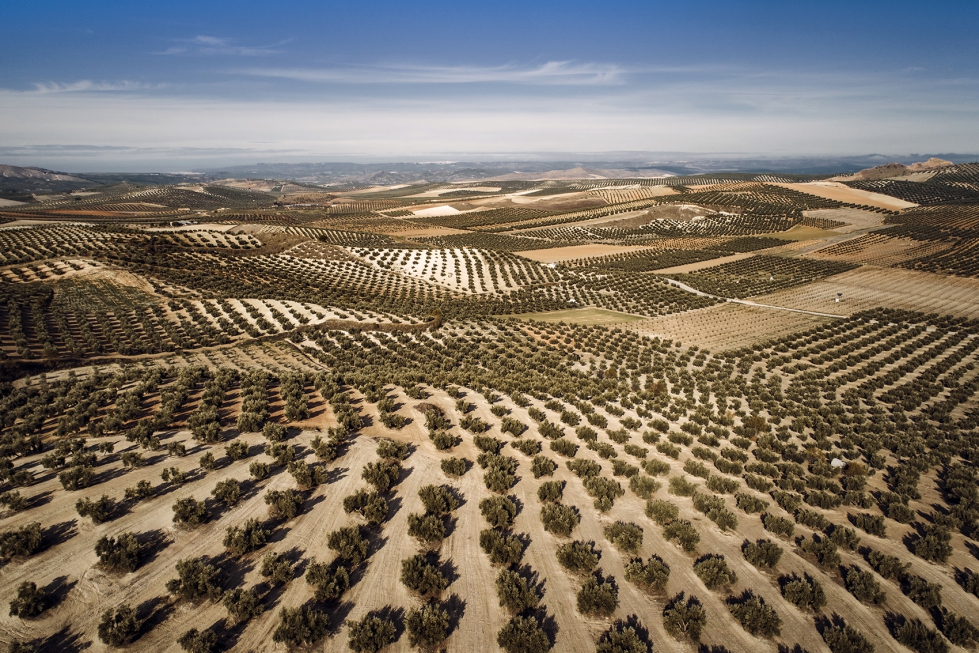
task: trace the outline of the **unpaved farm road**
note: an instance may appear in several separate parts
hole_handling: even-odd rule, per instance
[[[670,279],[663,279],[667,282],[685,291],[701,296],[725,301],[731,303],[736,303],[751,306],[805,314],[822,317],[839,318],[845,318],[849,316],[786,307],[755,302],[748,300],[729,298],[718,296],[703,292],[681,282]]]

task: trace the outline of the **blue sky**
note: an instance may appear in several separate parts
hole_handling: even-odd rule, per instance
[[[0,56],[0,162],[46,165],[78,170],[196,167],[262,161],[519,157],[536,153],[624,151],[798,155],[979,151],[979,3],[973,2],[506,2],[492,3],[430,2],[77,2],[7,3]]]

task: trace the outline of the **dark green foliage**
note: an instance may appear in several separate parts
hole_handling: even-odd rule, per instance
[[[117,538],[106,536],[102,536],[95,545],[95,551],[103,568],[113,571],[132,572],[138,567],[141,550],[141,546],[134,534],[127,532],[120,534]]]
[[[593,575],[584,581],[578,593],[576,602],[578,611],[583,615],[587,616],[607,618],[613,614],[618,605],[618,590],[612,582],[603,580]]]
[[[91,485],[95,473],[88,467],[78,466],[74,466],[67,470],[60,473],[58,477],[64,489],[71,491],[82,489]]]
[[[814,511],[804,509],[796,510],[795,517],[796,522],[804,526],[817,530],[824,530],[829,526],[829,522],[821,513]]]
[[[448,635],[450,623],[449,612],[438,605],[429,603],[420,608],[413,608],[408,611],[405,618],[405,627],[408,634],[408,641],[410,646],[419,648],[426,651],[439,649]]]
[[[173,504],[172,509],[174,513],[173,522],[179,524],[184,524],[190,526],[196,526],[208,520],[209,513],[204,502],[195,500],[191,497],[179,499]]]
[[[7,491],[0,495],[0,505],[1,505],[14,512],[18,512],[27,508],[28,502],[18,491]]]
[[[525,424],[511,417],[503,417],[501,421],[501,432],[505,433],[509,433],[515,437],[520,437],[528,428]]]
[[[589,495],[595,498],[594,504],[595,508],[601,512],[606,512],[612,508],[615,499],[624,495],[625,491],[617,481],[600,476],[590,476],[583,479],[583,485]]]
[[[632,492],[643,499],[648,499],[661,488],[661,483],[647,476],[636,474],[631,477],[629,483],[629,487]]]
[[[540,453],[541,449],[541,444],[538,440],[525,439],[512,442],[511,446],[528,456],[533,456]]]
[[[437,558],[430,558],[424,555],[415,555],[402,561],[400,580],[408,590],[423,598],[438,598],[448,585],[448,581],[439,569]]]
[[[268,477],[271,469],[269,464],[262,462],[256,461],[249,464],[249,472],[253,479],[257,480],[262,480]]]
[[[766,568],[770,569],[775,567],[781,558],[783,551],[776,543],[766,539],[760,539],[755,542],[745,542],[742,548],[743,555],[747,561],[757,568]]]
[[[377,492],[371,492],[361,489],[355,493],[344,498],[343,505],[345,512],[349,513],[353,512],[357,512],[369,523],[373,525],[379,525],[386,519],[389,509],[387,501]]]
[[[678,496],[688,497],[693,495],[697,489],[697,485],[686,480],[686,477],[671,477],[669,480],[669,493]]]
[[[232,621],[236,624],[245,622],[253,617],[261,615],[264,611],[264,607],[254,589],[246,589],[236,588],[226,593],[222,599],[222,604],[228,611]]]
[[[136,618],[136,610],[125,603],[115,608],[109,608],[102,613],[98,627],[98,637],[104,643],[113,647],[120,647],[135,639],[142,626],[142,622]]]
[[[505,446],[505,442],[489,436],[476,435],[473,439],[473,444],[479,449],[484,452],[495,454],[499,454],[500,450]]]
[[[825,626],[821,635],[832,653],[874,653],[875,647],[857,630],[849,625],[841,626],[835,625]]]
[[[467,470],[467,464],[465,459],[463,459],[452,457],[443,460],[440,465],[442,471],[447,475],[457,477],[464,475]]]
[[[945,636],[954,645],[965,647],[972,647],[979,639],[979,630],[967,619],[943,609],[939,614],[938,623],[940,629]]]
[[[211,493],[215,498],[229,507],[235,506],[239,502],[242,493],[239,482],[236,479],[230,478],[218,482]]]
[[[663,534],[664,538],[675,543],[687,552],[693,552],[700,540],[699,534],[693,526],[688,520],[678,520],[668,523],[663,529]]]
[[[601,471],[601,466],[597,463],[593,461],[581,459],[566,461],[567,468],[580,478],[584,478],[598,475]]]
[[[550,446],[551,450],[565,457],[573,458],[576,454],[579,448],[580,447],[564,437],[551,441]]]
[[[596,653],[651,653],[651,645],[643,639],[634,627],[618,621],[601,636],[596,647]],[[641,623],[637,626],[641,628]]]
[[[24,619],[28,619],[33,618],[39,615],[47,608],[48,598],[43,590],[39,589],[35,583],[27,581],[23,581],[17,588],[17,596],[10,601],[10,605],[9,616],[15,616]]]
[[[505,529],[511,526],[517,513],[517,506],[509,497],[501,496],[491,496],[480,500],[479,507],[482,515],[492,527]]]
[[[279,622],[272,636],[274,642],[297,646],[314,644],[328,633],[329,619],[327,615],[308,606],[303,606],[299,608],[284,608],[280,611]]]
[[[827,530],[830,540],[834,542],[838,547],[850,550],[855,550],[859,544],[860,539],[855,530],[847,527],[836,525],[831,525]]]
[[[135,487],[126,488],[124,491],[124,496],[127,501],[132,501],[137,502],[153,495],[153,490],[149,481],[145,480],[140,480]]]
[[[663,613],[663,625],[668,634],[677,639],[683,639],[687,638],[695,642],[699,641],[701,634],[707,623],[707,613],[697,599],[692,596],[687,599],[682,592],[670,601],[666,606]]]
[[[306,582],[314,588],[314,599],[322,604],[338,600],[349,588],[350,584],[349,571],[344,564],[329,565],[324,563],[319,563],[314,559],[309,562],[305,576]]]
[[[749,514],[764,512],[769,506],[769,502],[758,498],[746,493],[739,493],[735,495],[737,507],[745,512]]]
[[[225,447],[225,451],[227,455],[231,460],[235,461],[247,458],[249,449],[247,443],[237,439],[232,441],[227,445]]]
[[[951,535],[946,527],[936,524],[923,527],[920,537],[912,543],[912,549],[915,554],[925,560],[944,564],[952,554]]]
[[[370,484],[373,485],[378,492],[383,493],[389,490],[397,483],[401,470],[400,464],[396,461],[392,462],[377,461],[366,464],[362,472],[362,478]]]
[[[792,521],[770,513],[762,513],[761,518],[764,528],[768,531],[776,535],[787,538],[792,536],[794,532],[794,525]]]
[[[189,558],[177,561],[176,566],[178,577],[167,581],[166,586],[167,591],[179,599],[194,601],[205,599],[217,601],[222,597],[221,582],[221,573],[216,567],[206,562],[201,558]]]
[[[348,647],[358,653],[376,653],[395,641],[397,629],[391,621],[374,614],[368,614],[358,621],[347,621],[349,632]]]
[[[509,535],[494,529],[485,529],[480,532],[479,542],[482,549],[489,557],[491,564],[507,566],[518,564],[522,558],[523,552],[523,543],[514,535]]]
[[[617,548],[624,552],[634,553],[638,552],[641,547],[643,539],[643,529],[639,526],[633,523],[627,523],[618,521],[605,527],[604,532],[605,537]]]
[[[850,516],[853,524],[857,527],[871,535],[883,538],[886,538],[886,527],[884,517],[880,515],[874,515],[866,513],[859,513]]]
[[[545,456],[541,455],[535,455],[532,461],[531,471],[535,479],[544,476],[551,476],[557,468],[557,464]]]
[[[856,567],[851,567],[844,572],[844,578],[847,589],[859,600],[864,603],[877,605],[886,602],[886,593],[882,591],[880,585],[876,579],[875,575],[869,571],[863,571]]]
[[[658,556],[653,553],[645,564],[640,557],[632,560],[625,568],[625,579],[647,592],[661,592],[665,591],[670,575],[670,567]]]
[[[368,556],[369,542],[361,533],[358,526],[349,526],[332,531],[328,537],[328,547],[340,557],[356,567]]]
[[[295,461],[289,462],[287,466],[288,471],[295,481],[298,487],[303,490],[308,490],[316,487],[326,482],[327,474],[325,469],[318,465],[310,465],[304,460]]]
[[[500,606],[512,614],[536,608],[539,603],[541,597],[536,587],[518,573],[502,568],[496,578],[495,584]]]
[[[835,544],[826,538],[821,538],[815,536],[811,539],[802,538],[799,545],[803,552],[816,560],[820,566],[827,569],[839,566],[842,560]]]
[[[21,527],[17,530],[0,533],[0,556],[5,558],[15,556],[29,556],[39,551],[42,545],[42,537],[40,523],[33,522]]]
[[[737,481],[716,475],[710,475],[707,480],[706,487],[714,492],[718,492],[724,494],[731,494],[741,487]],[[759,512],[767,506],[767,502],[762,502],[765,506],[754,511]]]
[[[574,574],[583,575],[591,573],[597,565],[602,553],[594,547],[594,542],[573,541],[560,546],[556,552],[557,561],[567,570]]]
[[[112,519],[115,508],[115,502],[106,495],[102,495],[96,502],[86,498],[79,499],[76,503],[76,510],[81,517],[87,517],[91,518],[93,524],[100,524]]]
[[[736,574],[728,565],[724,556],[710,554],[703,557],[694,563],[694,571],[708,589],[714,590],[720,588],[724,588],[738,583],[738,578]]]
[[[795,575],[782,577],[779,581],[781,592],[785,599],[802,610],[817,612],[826,604],[826,597],[821,584],[806,573],[802,579]]]
[[[695,509],[704,514],[718,525],[723,531],[736,529],[738,522],[736,517],[733,513],[726,509],[723,498],[713,495],[695,492],[693,496],[693,504]]]
[[[516,616],[499,631],[497,638],[498,645],[507,653],[545,653],[551,649],[551,642],[547,635],[534,617],[526,617]]]
[[[269,507],[269,517],[273,519],[291,519],[297,516],[301,510],[304,502],[302,495],[298,492],[294,490],[286,490],[280,491],[274,490],[270,490],[265,493],[264,500]]]
[[[557,503],[561,501],[563,497],[563,492],[565,485],[565,481],[547,481],[542,483],[538,489],[537,495],[540,501],[544,503]]]
[[[894,630],[894,637],[899,642],[918,653],[948,653],[948,644],[940,633],[929,628],[919,620],[906,620]]]
[[[228,526],[222,544],[234,555],[241,556],[256,550],[264,546],[270,535],[270,531],[264,527],[258,519],[253,518],[246,521],[239,526]]]
[[[929,610],[940,607],[942,603],[941,589],[942,585],[935,583],[929,583],[925,578],[915,575],[906,574],[901,579],[901,587],[904,594],[913,601],[924,609]]]
[[[177,640],[177,642],[183,650],[189,653],[216,653],[219,649],[217,636],[212,630],[208,629],[200,631],[195,628],[191,628],[183,633]]]
[[[671,468],[669,464],[663,461],[657,459],[653,459],[646,463],[645,467],[645,471],[652,476],[662,476],[667,474],[670,472]]]
[[[900,559],[895,556],[886,555],[876,550],[871,549],[867,554],[867,560],[874,570],[882,577],[889,580],[901,578],[911,566],[909,563],[902,563]]]
[[[215,469],[216,465],[216,460],[214,455],[212,452],[208,452],[199,457],[199,464],[202,469],[208,471]]]
[[[294,572],[292,565],[281,553],[269,552],[263,556],[260,571],[262,577],[267,578],[271,584],[279,585],[287,583],[292,579]]]
[[[645,509],[645,515],[660,525],[666,525],[676,520],[679,515],[679,507],[669,501],[657,500],[648,500]]]
[[[431,549],[438,548],[446,535],[446,530],[444,522],[439,516],[428,514],[421,515],[416,513],[412,513],[408,515],[407,523],[408,525],[407,531],[409,536],[417,539],[422,544]]]
[[[541,512],[541,520],[544,526],[545,530],[553,534],[564,537],[569,537],[571,533],[580,522],[580,518],[576,509],[573,507],[557,503],[543,505]]]
[[[737,599],[729,600],[727,605],[729,610],[747,632],[752,635],[771,638],[780,634],[782,622],[775,610],[764,602],[762,598],[755,595],[751,591],[747,591]]]
[[[427,512],[436,515],[445,515],[450,513],[457,508],[459,504],[458,500],[449,488],[443,485],[427,485],[420,488],[418,493]]]

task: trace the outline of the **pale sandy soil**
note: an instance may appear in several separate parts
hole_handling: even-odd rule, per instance
[[[4,207],[19,206],[26,204],[25,202],[21,202],[2,198],[0,198],[0,207]]]
[[[502,189],[500,187],[486,186],[478,186],[474,187],[454,187],[430,190],[417,194],[408,197],[437,197],[443,194],[463,190],[467,191],[486,192],[498,192]]]
[[[602,256],[627,252],[646,250],[652,248],[641,246],[624,246],[593,244],[538,250],[529,250],[515,253],[519,256],[546,263]]]
[[[457,215],[462,212],[452,206],[444,205],[411,211],[417,217],[431,217]]]
[[[662,316],[619,326],[643,335],[674,340],[689,346],[694,345],[714,351],[721,351],[753,345],[771,339],[833,321],[829,318],[732,303],[725,303],[697,310]]]
[[[429,228],[416,229],[394,230],[386,231],[382,230],[381,233],[390,233],[395,234],[400,237],[408,238],[417,237],[429,237],[453,235],[469,233],[465,230],[446,227],[427,227]]]
[[[937,241],[918,241],[906,238],[895,238],[880,234],[869,234],[847,242],[829,246],[807,255],[812,258],[848,261],[886,267],[896,265],[909,260],[942,252],[950,248],[953,243]]]
[[[802,213],[808,217],[828,219],[847,223],[849,227],[842,227],[834,230],[842,233],[856,229],[865,229],[882,225],[886,216],[871,211],[849,208],[840,208],[838,209],[821,209],[805,211]]]
[[[677,266],[670,267],[657,270],[655,272],[661,274],[674,274],[687,273],[751,257],[755,254],[748,251],[744,253],[736,253],[728,256]]]
[[[892,210],[898,210],[918,206],[913,203],[904,201],[887,195],[851,188],[841,183],[825,181],[798,183],[780,183],[776,185],[825,198],[842,202],[872,206]]]
[[[202,223],[190,225],[182,225],[170,227],[143,227],[139,225],[129,225],[132,227],[139,228],[149,232],[169,232],[192,231],[197,231],[201,230],[239,233],[240,225],[215,223]]]
[[[802,309],[847,314],[878,307],[906,309],[928,313],[949,314],[973,318],[979,317],[979,279],[951,277],[920,271],[865,266],[828,279],[754,298],[756,302]],[[834,302],[837,292],[843,292],[843,300],[839,303]]]

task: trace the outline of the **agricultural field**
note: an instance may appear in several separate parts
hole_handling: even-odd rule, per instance
[[[316,186],[284,180],[226,180],[205,184],[115,184],[0,208],[9,223],[0,228],[0,643],[9,651],[404,651],[805,653],[967,652],[979,643],[979,211],[970,197],[973,167],[951,166],[903,183],[922,187],[916,196],[890,180],[825,184],[817,177],[738,173],[656,178]]]

